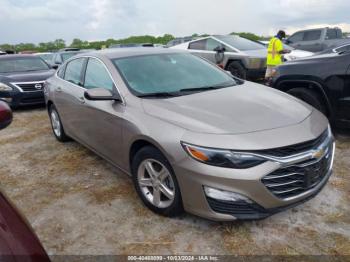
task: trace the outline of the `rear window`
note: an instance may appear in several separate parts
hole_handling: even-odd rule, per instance
[[[239,50],[244,51],[251,50],[266,49],[266,47],[262,44],[237,36],[216,36],[216,38]]]
[[[0,73],[24,72],[34,71],[47,70],[49,69],[49,67],[41,58],[37,57],[26,57],[18,58],[10,57],[12,58],[5,59],[1,59],[0,62]]]

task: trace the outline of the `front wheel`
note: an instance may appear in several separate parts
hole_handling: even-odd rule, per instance
[[[143,148],[138,152],[136,154],[132,162],[132,171],[134,186],[139,196],[147,207],[156,213],[170,217],[180,215],[183,211],[181,195],[177,180],[172,169],[172,168],[167,160],[160,151],[153,147],[148,146]]]
[[[231,72],[232,75],[241,79],[245,79],[244,80],[247,78],[247,74],[246,69],[242,66],[240,62],[236,61],[232,62],[231,62],[227,68],[227,70]]]

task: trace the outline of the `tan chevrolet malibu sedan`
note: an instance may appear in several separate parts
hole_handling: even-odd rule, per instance
[[[72,138],[92,150],[132,177],[137,193],[145,205],[156,213],[168,216],[176,216],[185,211],[213,220],[226,221],[237,219],[260,219],[304,202],[318,194],[331,176],[334,153],[334,140],[326,118],[318,111],[301,101],[271,88],[238,79],[210,63],[185,51],[151,48],[132,48],[128,49],[115,49],[81,54],[66,61],[45,85],[45,97],[54,135],[62,143]]]

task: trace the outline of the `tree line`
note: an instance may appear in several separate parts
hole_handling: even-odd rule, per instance
[[[27,51],[44,52],[56,51],[57,50],[68,47],[73,47],[83,49],[101,49],[106,48],[114,44],[140,43],[144,43],[161,44],[165,45],[176,37],[170,34],[165,34],[162,36],[157,36],[159,37],[149,35],[135,36],[131,36],[127,38],[121,39],[113,39],[111,38],[104,41],[87,41],[76,38],[68,45],[65,40],[61,39],[57,39],[53,41],[48,42],[44,42],[36,44],[32,43],[21,43],[13,45],[9,44],[0,44],[0,50],[11,50],[17,52]],[[239,33],[234,32],[230,35],[238,35],[255,41],[259,40],[266,39],[266,37],[259,36],[252,33],[243,32]],[[208,34],[193,34],[192,37],[203,37],[208,36]]]

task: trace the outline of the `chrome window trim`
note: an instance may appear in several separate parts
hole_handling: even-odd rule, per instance
[[[71,58],[65,62],[60,67],[60,68],[64,66],[66,67],[70,62],[77,59],[88,58],[88,59],[90,58],[95,59],[102,63],[102,64],[108,73],[118,93],[121,98],[122,99],[121,104],[125,106],[126,105],[125,100],[120,91],[113,77],[105,63],[99,58],[95,56],[89,55],[82,55],[84,56],[75,57]],[[66,80],[58,75],[58,73],[59,69],[55,72],[54,76],[68,83],[86,91],[87,89],[81,86],[75,84]],[[66,68],[65,69],[66,71]]]
[[[20,92],[27,93],[42,92],[44,89],[44,85],[45,81],[31,81],[29,82],[10,82],[10,84],[14,86],[20,90]],[[21,84],[43,84],[43,85],[42,89],[34,91],[25,91],[19,86],[17,86]]]

